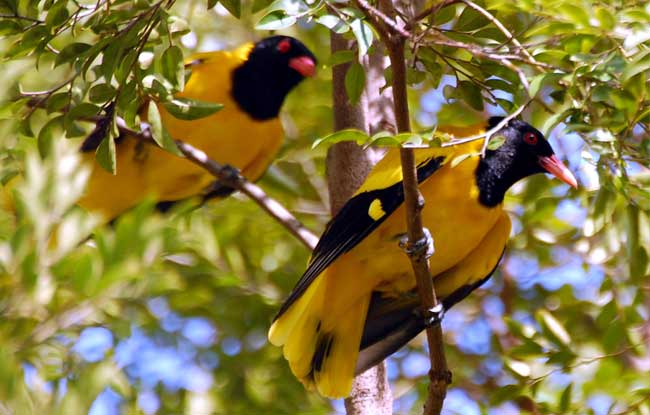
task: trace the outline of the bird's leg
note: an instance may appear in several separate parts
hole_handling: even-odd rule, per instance
[[[424,328],[432,327],[437,325],[441,323],[444,317],[445,310],[441,302],[434,307],[423,313],[420,309],[413,311],[417,318],[422,319]]]
[[[210,199],[218,197],[222,198],[228,196],[233,193],[236,189],[223,183],[221,179],[217,179],[207,188],[203,197],[203,203]],[[233,166],[228,164],[226,164],[221,167],[221,170],[226,179],[231,182],[237,181],[241,175],[240,170]]]
[[[229,164],[226,164],[222,165],[221,170],[223,174],[228,181],[235,181],[239,179],[241,175],[241,173],[239,169]]]
[[[425,254],[427,259],[433,255],[435,251],[434,245],[434,241],[429,230],[424,227],[423,229],[424,237],[416,241],[411,242],[406,234],[399,238],[399,245],[410,257],[420,255],[422,251],[426,249]]]
[[[410,256],[415,256],[424,254],[428,260],[435,252],[434,241],[429,230],[427,228],[423,228],[424,237],[414,242],[409,241],[408,235],[401,236],[399,246]],[[422,318],[425,327],[431,327],[441,323],[444,316],[444,306],[440,303],[435,306],[427,310],[423,313],[419,310],[415,311],[418,318]]]

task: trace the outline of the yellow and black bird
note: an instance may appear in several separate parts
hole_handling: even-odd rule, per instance
[[[322,395],[335,398],[348,395],[354,375],[379,362],[405,344],[425,327],[425,318],[418,315],[419,300],[413,291],[415,283],[408,257],[396,246],[406,231],[404,200],[399,150],[391,150],[374,168],[360,188],[328,225],[313,253],[307,269],[275,318],[268,335],[271,344],[283,347],[283,353],[296,377],[308,388],[314,388]],[[462,299],[488,279],[500,260],[510,233],[510,220],[502,205],[505,192],[518,180],[537,173],[548,172],[572,186],[578,186],[574,176],[558,159],[541,133],[525,122],[512,120],[496,134],[506,139],[502,145],[480,157],[481,141],[456,146],[416,150],[417,176],[426,204],[422,212],[422,218],[435,243],[435,251],[429,260],[436,292],[445,310]],[[491,129],[503,118],[493,117],[488,121]]]
[[[272,36],[255,43],[248,43],[234,50],[200,53],[190,56],[185,65],[192,72],[183,91],[175,96],[223,104],[223,109],[211,116],[189,121],[176,118],[159,105],[163,125],[174,139],[182,140],[202,150],[211,158],[223,164],[235,167],[249,180],[254,181],[262,176],[279,151],[284,135],[278,115],[286,95],[305,78],[315,73],[316,59],[309,49],[297,39],[285,36]],[[117,171],[114,175],[95,164],[93,152],[102,140],[86,139],[81,148],[89,162],[94,165],[87,189],[79,204],[87,210],[100,213],[107,219],[111,219],[140,202],[146,197],[153,197],[162,202],[176,201],[204,193],[215,177],[191,162],[152,145],[144,145],[136,139],[128,136],[119,140],[116,147]]]

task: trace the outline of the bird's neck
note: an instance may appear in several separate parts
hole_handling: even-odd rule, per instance
[[[257,68],[246,63],[233,70],[232,77],[232,94],[233,98],[242,110],[247,113],[254,119],[262,121],[271,119],[277,117],[285,97],[286,93],[266,77],[259,75],[265,73],[265,68]]]
[[[488,151],[486,155],[480,159],[475,175],[478,189],[479,189],[479,200],[482,205],[489,207],[494,207],[502,203],[506,192],[517,180],[512,177],[509,157],[495,152]]]

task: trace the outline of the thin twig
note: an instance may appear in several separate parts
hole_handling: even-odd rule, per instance
[[[443,8],[456,3],[460,2],[462,0],[442,0],[444,1],[434,3],[434,4],[417,15],[406,25],[407,29],[411,28],[418,22],[430,15],[434,15]]]
[[[404,28],[398,25],[396,21],[371,5],[365,0],[356,0],[355,2],[357,5],[364,13],[378,31],[387,32],[390,34],[396,34],[401,36],[404,38],[410,38],[411,34]]]
[[[522,53],[528,58],[531,63],[537,64],[537,62],[534,58],[522,45],[502,23],[491,14],[487,10],[475,3],[470,0],[459,0],[469,7],[475,10],[481,14],[485,17],[492,23],[506,36],[507,40],[513,43],[519,50]]]
[[[449,147],[483,139],[484,143],[481,152],[484,156],[491,137],[506,125],[513,119],[520,115],[533,99],[530,98],[514,112],[507,116],[494,127],[483,133],[461,138],[451,140],[442,144],[441,147]]]
[[[23,16],[16,14],[0,14],[0,19],[12,19],[23,20],[35,23],[45,23],[41,20],[25,16]]]

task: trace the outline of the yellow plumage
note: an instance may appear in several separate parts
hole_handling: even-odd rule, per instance
[[[175,118],[160,105],[159,109],[164,126],[173,138],[182,140],[204,151],[210,157],[222,163],[238,167],[249,180],[257,180],[264,172],[278,151],[283,139],[283,130],[278,117],[265,121],[254,120],[237,106],[230,94],[230,75],[232,70],[245,61],[253,45],[247,44],[235,50],[194,54],[187,61],[192,73],[183,91],[176,96],[223,104],[223,109],[212,115],[196,120],[186,121]],[[127,137],[116,146],[117,171],[116,176],[98,166],[94,160],[94,153],[84,153],[84,158],[93,168],[86,192],[79,203],[84,208],[101,214],[107,218],[113,218],[149,196],[159,200],[178,200],[199,194],[214,180],[214,176],[186,159],[174,155],[153,145],[144,144],[131,137]]]
[[[297,302],[273,324],[269,332],[269,340],[276,345],[284,345],[284,353],[295,375],[305,384],[316,388],[321,395],[332,397],[346,396],[349,392],[370,297],[373,291],[380,291],[388,295],[413,289],[415,284],[408,257],[397,248],[397,240],[406,230],[404,206],[402,205],[358,245],[332,263],[314,282]],[[509,220],[500,207],[486,208],[476,200],[476,184],[470,179],[476,168],[479,157],[471,157],[453,167],[447,163],[420,185],[427,204],[423,212],[423,221],[430,230],[437,249],[430,260],[432,275],[441,277],[441,291],[452,291],[473,278],[483,278],[493,269],[500,256],[509,233]],[[356,194],[388,186],[402,180],[398,150],[391,150],[375,167]],[[443,157],[448,161],[461,154],[477,152],[481,148],[479,143],[444,149],[416,150],[416,160],[418,164],[433,157]],[[333,336],[332,344],[319,372],[311,373],[312,357],[316,351],[318,341],[325,336]],[[488,258],[468,254],[474,251],[499,253]],[[465,218],[472,226],[457,227],[459,217]],[[434,276],[434,282],[438,291],[438,278]],[[454,205],[453,209],[437,208]]]
[[[393,149],[375,166],[361,187],[331,221],[314,251],[308,268],[280,310],[268,333],[271,344],[281,346],[293,372],[302,383],[328,397],[336,398],[348,395],[355,372],[368,368],[399,348],[424,328],[424,319],[414,314],[419,308],[419,300],[413,292],[416,285],[409,258],[398,247],[398,241],[407,233],[399,149]],[[421,191],[426,203],[421,213],[424,226],[430,231],[436,249],[429,261],[435,290],[446,309],[461,300],[488,279],[503,254],[510,231],[510,220],[502,208],[503,197],[508,188],[519,179],[541,172],[549,172],[574,187],[576,179],[555,156],[540,132],[522,121],[512,121],[499,132],[506,139],[498,149],[488,151],[484,158],[479,156],[483,141],[477,141],[446,148],[418,149],[414,151]],[[499,124],[501,117],[489,120],[491,126]],[[461,134],[477,133],[475,129],[465,129]]]

